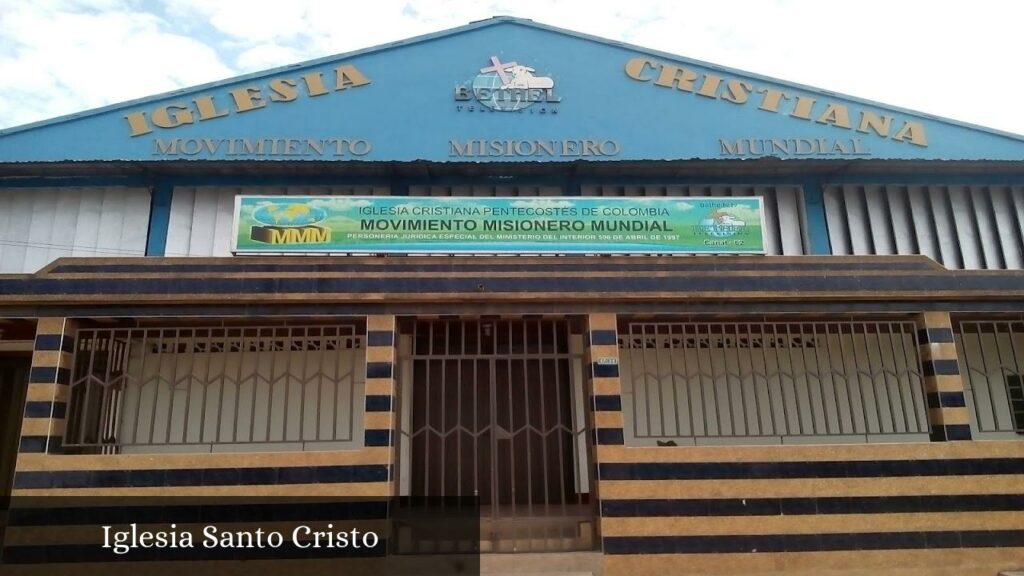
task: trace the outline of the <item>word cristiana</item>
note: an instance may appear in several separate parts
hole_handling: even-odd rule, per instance
[[[652,82],[656,86],[680,91],[711,99],[724,101],[736,105],[756,103],[758,110],[775,114],[785,114],[792,118],[826,125],[926,147],[928,143],[925,126],[919,122],[894,117],[838,102],[818,99],[809,95],[786,91],[768,86],[758,86],[746,80],[728,77],[708,72],[700,73],[696,70],[645,58],[633,58],[626,62],[624,71],[629,78],[642,82]]]
[[[122,555],[137,549],[189,549],[197,547],[197,543],[208,549],[254,549],[281,548],[287,542],[296,548],[305,549],[331,548],[338,549],[358,549],[375,548],[379,543],[379,536],[373,531],[362,532],[354,528],[347,531],[334,531],[334,524],[327,524],[324,530],[316,530],[304,524],[294,528],[287,539],[282,532],[258,529],[237,531],[222,530],[213,525],[206,525],[201,532],[201,539],[191,531],[178,529],[176,524],[170,524],[169,529],[155,531],[139,529],[137,524],[131,523],[127,530],[114,530],[112,526],[103,526],[103,548],[112,550],[115,554]]]
[[[281,77],[269,79],[265,85],[249,85],[231,89],[225,94],[209,94],[197,95],[189,101],[180,101],[162,105],[148,111],[132,111],[125,116],[132,138],[153,132],[154,128],[169,129],[266,108],[270,102],[294,102],[301,97],[317,97],[344,90],[368,85],[371,81],[352,64],[342,64],[333,69],[333,78],[326,77],[324,73],[316,71],[307,73],[298,78]]]

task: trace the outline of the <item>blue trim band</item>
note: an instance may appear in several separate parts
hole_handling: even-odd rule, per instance
[[[827,217],[824,203],[822,185],[816,181],[807,181],[802,183],[804,210],[806,221],[806,229],[809,248],[811,254],[832,254],[830,239],[828,233]]]
[[[166,183],[161,183],[152,187],[152,195],[146,251],[146,256],[165,256],[171,209],[171,205],[173,193],[173,185]]]

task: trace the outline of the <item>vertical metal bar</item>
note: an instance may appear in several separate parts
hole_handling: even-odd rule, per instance
[[[1016,376],[1020,381],[1021,377],[1021,365],[1018,356],[1017,348],[1014,341],[1014,321],[1007,321],[1007,336],[1013,362],[1012,374]],[[1020,427],[1015,418],[1016,410],[1013,400],[1012,392],[1009,387],[1009,380],[1004,376],[1004,381],[1007,388],[1007,392],[1010,410],[1010,430],[1015,431],[1020,431]],[[1020,400],[1024,403],[1024,397]]]
[[[650,402],[651,402],[650,381],[650,370],[648,366],[648,352],[647,345],[649,328],[653,329],[653,325],[647,324],[641,325],[644,342],[644,345],[642,357],[643,389],[644,408],[645,414],[644,422],[646,430],[646,437],[654,436],[654,429],[651,417]],[[652,344],[651,349],[653,354],[657,355],[657,340],[656,335],[651,340]],[[634,400],[636,397],[636,390],[634,390]]]
[[[154,443],[155,437],[155,427],[157,408],[160,395],[160,386],[163,370],[164,344],[166,329],[157,329],[159,336],[158,345],[156,354],[157,362],[157,366],[156,375],[154,379],[154,392],[151,412],[149,436],[147,442],[150,444]]]
[[[431,401],[430,388],[431,380],[430,376],[431,372],[431,360],[429,356],[426,363],[426,368],[424,381],[425,395],[425,403],[424,412],[425,416],[424,437],[424,458],[423,462],[424,472],[424,496],[430,496],[429,486],[430,468],[430,445],[432,430],[432,415],[430,407]],[[429,351],[431,355],[435,354],[434,342],[435,322],[431,321],[429,324],[428,337]],[[444,363],[443,356],[441,362]]]
[[[781,355],[778,344],[779,338],[777,323],[771,323],[766,326],[770,326],[772,331],[770,346],[766,345],[766,349],[770,347],[773,351],[775,362],[776,372],[778,377],[785,430],[779,433],[780,436],[790,435],[792,431],[790,422],[785,382],[785,375],[781,363]],[[798,412],[797,417],[797,433],[803,432]],[[798,399],[795,403],[798,408]],[[794,396],[795,394],[795,382],[794,384]]]
[[[814,358],[815,379],[818,384],[819,390],[820,404],[822,411],[822,416],[825,426],[825,435],[831,434],[831,427],[829,423],[829,416],[826,405],[825,390],[826,390],[824,377],[821,367],[821,362],[818,345],[817,323],[812,323],[809,324],[811,331],[811,339],[814,345],[809,347]],[[831,389],[832,397],[836,406],[836,434],[841,433],[840,420],[838,405],[834,383],[829,372],[829,384]],[[806,338],[806,334],[801,330],[802,336]],[[805,345],[805,359],[808,347]]]
[[[473,393],[473,446],[474,496],[479,497],[479,479],[480,457],[479,440],[481,432],[479,418],[479,397],[480,379],[479,370],[480,360],[474,358],[473,363],[473,380],[471,385]],[[481,332],[480,323],[476,324],[477,334],[476,341],[477,352],[479,352],[481,344],[480,340]]]
[[[134,420],[132,428],[131,443],[136,444],[140,443],[138,435],[139,431],[141,415],[141,406],[143,391],[145,384],[145,367],[148,354],[147,349],[147,344],[148,330],[141,330],[142,337],[140,366],[136,385],[137,390],[134,414]]]
[[[554,380],[556,403],[556,415],[555,432],[558,443],[558,466],[559,498],[562,519],[567,516],[564,459],[565,453],[563,447],[564,436],[562,431],[563,425],[562,419],[563,417],[561,387],[561,360],[558,355],[559,331],[565,328],[561,322],[552,322],[552,335],[554,352],[556,356],[554,360]],[[560,544],[564,536],[564,525],[559,523],[558,535]],[[568,352],[568,344],[566,340],[566,351]],[[563,334],[567,337],[567,329]]]
[[[676,349],[673,340],[674,330],[679,324],[668,324],[667,346],[668,364],[673,403],[673,411],[675,422],[675,436],[684,436],[679,405],[679,399],[677,378],[677,372],[675,366]],[[686,352],[683,348],[682,352]]]
[[[299,362],[300,366],[299,372],[300,376],[299,383],[300,392],[299,399],[298,437],[297,441],[304,444],[305,438],[305,416],[306,394],[306,387],[308,375],[308,368],[311,363],[310,358],[310,353],[317,347],[311,346],[309,332],[310,328],[309,325],[302,327],[303,335],[300,345],[301,351]],[[291,369],[289,376],[291,379]]]
[[[447,382],[446,371],[449,360],[453,353],[451,349],[451,321],[444,323],[444,345],[446,354],[444,359],[441,363],[441,396],[440,400],[441,412],[440,441],[440,478],[441,496],[447,496],[446,490],[447,486],[446,481],[446,472],[448,467],[447,456],[447,436],[448,432],[447,409]],[[456,367],[459,363],[459,360],[455,359]]]
[[[234,408],[232,413],[231,430],[231,441],[233,442],[237,440],[239,420],[241,408],[240,401],[242,381],[247,329],[244,327],[238,328],[238,353],[236,374],[236,378],[234,382],[235,391],[234,396]],[[218,413],[217,424],[217,438],[221,438],[221,432],[223,428],[223,402],[221,402],[221,408]],[[222,387],[221,396],[222,400],[224,393],[226,386]]]
[[[347,376],[350,397],[354,397],[356,361],[356,355],[339,330],[337,336],[336,352],[332,355],[334,359],[334,375],[329,380],[333,389],[333,399],[331,411],[332,417],[332,425],[331,440],[338,440],[338,423],[341,416],[338,403],[340,391],[339,390]],[[354,420],[356,408],[349,402],[347,421],[348,425],[347,440],[352,440],[354,436]],[[343,359],[347,360],[344,374],[342,365]],[[357,346],[354,336],[351,342],[352,347]],[[366,347],[360,347],[365,351]],[[365,372],[365,360],[364,362],[364,374]]]
[[[526,416],[525,429],[527,436],[527,489],[528,493],[527,508],[528,517],[534,517],[534,504],[532,480],[533,476],[532,445],[532,426],[530,392],[529,386],[526,380],[527,368],[525,356],[519,361],[523,363],[522,372],[524,379],[525,412]],[[531,548],[533,541],[533,527],[532,523],[527,523],[527,538]],[[521,322],[524,348],[528,338],[528,332],[526,322]]]
[[[717,371],[715,367],[715,349],[720,350],[723,366],[727,413],[729,425],[729,436],[733,437],[737,436],[737,429],[734,408],[734,404],[732,392],[729,379],[729,374],[727,344],[726,340],[728,327],[728,323],[716,323],[715,326],[721,334],[718,347],[711,345],[710,328],[711,324],[709,324],[709,350],[714,382],[717,389]],[[719,435],[724,435],[721,430]],[[719,406],[719,414],[721,411]]]
[[[269,441],[272,420],[273,408],[273,398],[274,388],[276,384],[278,336],[278,327],[269,327],[270,338],[266,345],[267,350],[263,350],[263,341],[258,341],[256,347],[257,361],[262,353],[269,353],[270,357],[270,365],[269,376],[267,380],[266,411],[266,428],[265,440]],[[258,389],[254,387],[253,402],[253,426],[255,423],[255,409],[258,396],[257,391]],[[259,380],[258,375],[255,381],[258,385]]]
[[[792,331],[791,331],[792,325],[788,323],[784,324],[786,331],[786,336],[784,344],[789,358],[789,362],[790,378],[792,383],[796,414],[799,431],[801,435],[805,434],[804,420],[801,416],[801,406],[799,390],[796,373],[797,371],[794,360]],[[811,429],[812,433],[816,429],[815,420],[813,412],[813,406],[810,395],[810,389],[805,370],[804,380],[807,393]]]
[[[993,329],[992,331],[999,377],[1007,402],[1008,413],[1009,419],[1008,426],[1004,427],[998,419],[994,419],[994,425],[996,430],[1014,430],[1013,416],[1012,395],[1006,375],[1008,367],[1003,358],[1002,347],[1000,344],[1000,336],[1005,333],[999,328],[1002,323],[992,322]],[[1009,334],[1010,326],[1007,322],[1006,334]],[[995,404],[994,398],[990,394],[990,398],[993,398],[992,403],[994,408]]]
[[[550,516],[549,485],[549,477],[548,442],[550,430],[547,425],[547,418],[545,400],[547,393],[547,383],[545,379],[544,358],[537,358],[539,392],[540,400],[540,421],[542,457],[542,476],[544,491],[544,506],[543,510],[545,519]],[[536,337],[539,343],[542,342],[542,324],[539,320],[536,324]],[[545,538],[545,549],[547,549],[547,538]]]
[[[190,330],[191,338],[186,341],[186,347],[182,354],[190,359],[185,390],[185,402],[184,413],[181,437],[183,444],[187,443],[187,437],[191,412],[191,391],[193,386],[195,374],[195,362],[196,354],[195,349],[197,342],[197,329]]]
[[[884,355],[881,342],[883,336],[882,331],[883,322],[875,322],[870,324],[874,330],[876,345],[878,352],[878,359],[879,363],[878,368],[881,374],[881,383],[886,405],[888,406],[888,410],[892,431],[895,434],[898,430],[897,423],[893,408],[888,373],[886,369]],[[878,400],[878,407],[881,412],[882,409],[882,403]],[[865,335],[867,332],[868,324],[865,324]],[[879,399],[876,394],[876,401]]]
[[[710,430],[708,422],[706,395],[704,388],[704,375],[700,352],[700,325],[695,323],[684,324],[684,329],[693,331],[694,351],[697,366],[696,375],[696,386],[693,386],[688,376],[687,380],[688,388],[696,391],[699,398],[699,402],[701,417],[701,424],[702,432],[699,436],[710,436]],[[695,425],[693,435],[698,436]]]
[[[749,368],[749,375],[753,396],[755,416],[755,420],[757,424],[757,433],[752,435],[761,436],[765,435],[764,424],[761,412],[762,403],[761,396],[759,393],[755,367],[754,366],[755,352],[754,339],[750,323],[744,324],[737,324],[737,333],[743,325],[743,334],[747,341],[747,357]],[[741,387],[743,382],[742,370],[740,375]],[[771,407],[769,402],[769,413]]]
[[[985,431],[984,425],[984,421],[981,415],[981,406],[982,402],[977,393],[979,387],[975,382],[974,375],[977,369],[973,367],[971,360],[971,355],[967,349],[967,326],[974,326],[976,333],[980,332],[980,322],[971,322],[961,321],[959,325],[961,336],[961,345],[964,352],[965,372],[968,379],[967,385],[969,386],[973,400],[975,415],[979,431]],[[978,339],[979,352],[982,345],[979,335]],[[983,363],[982,370],[987,370]]]
[[[867,323],[861,322],[861,327],[864,344],[864,349],[867,367],[870,380],[870,384],[873,400],[875,407],[875,411],[878,417],[878,421],[879,433],[885,433],[883,422],[884,418],[881,402],[879,398],[877,381],[871,361],[869,344],[868,339],[868,327]]]
[[[518,518],[518,505],[517,501],[518,495],[517,489],[518,479],[515,468],[515,450],[516,434],[510,439],[511,497],[511,514],[513,518]],[[516,429],[513,405],[513,388],[515,387],[513,382],[512,359],[508,358],[505,362],[507,375],[506,375],[508,403],[509,422],[510,432]],[[514,549],[517,547],[519,532],[518,524],[513,530],[513,540],[512,545]],[[508,340],[511,349],[513,327],[509,322],[508,331]],[[524,418],[524,424],[529,422]]]
[[[315,400],[315,407],[314,440],[337,440],[334,436],[326,437],[322,434],[322,430],[325,413],[323,408],[324,380],[326,376],[327,366],[333,357],[336,364],[344,352],[343,337],[340,327],[322,328],[321,333],[320,355],[318,359],[316,376],[317,382]],[[335,390],[341,384],[340,374],[336,371],[330,381],[334,382]],[[332,415],[336,410],[336,403],[332,411]],[[355,407],[350,410],[350,414],[354,413]],[[393,405],[391,410],[397,410]]]
[[[924,397],[919,349],[916,337],[916,330],[914,326],[903,321],[900,325],[901,337],[901,344],[905,366],[905,371],[910,388],[914,411],[916,432],[927,432],[927,403]],[[907,350],[907,342],[909,338],[911,347]]]
[[[892,351],[893,365],[893,372],[900,403],[900,409],[902,413],[905,430],[908,434],[912,431],[906,410],[907,406],[903,388],[899,376],[900,371],[897,362],[899,357],[896,348],[894,339],[897,325],[899,328],[901,344],[902,346],[902,323],[887,323],[887,334],[889,338]]]
[[[457,392],[456,397],[457,410],[456,411],[456,441],[457,455],[456,459],[457,487],[456,496],[460,498],[463,496],[462,490],[463,486],[462,461],[463,450],[462,449],[462,438],[465,425],[463,421],[464,413],[462,406],[463,388],[463,380],[462,375],[467,362],[464,358],[466,355],[466,336],[464,323],[459,328],[461,339],[460,349],[459,351],[461,358],[457,360],[456,381]]]
[[[713,365],[713,358],[711,351],[711,328],[709,323],[695,324],[696,332],[696,339],[698,366],[698,372],[700,377],[702,394],[702,407],[705,411],[704,416],[704,420],[706,435],[710,436],[712,435],[708,429],[708,424],[706,394],[704,391],[705,375],[711,380],[712,403],[716,425],[714,436],[722,436],[718,398],[714,376],[713,366],[710,373],[705,374],[702,366],[700,350],[701,327],[707,327],[708,345],[708,361]]]
[[[362,354],[363,373],[358,377],[364,379],[364,397],[365,395],[365,371],[367,342],[365,333],[361,336],[356,333],[354,327],[349,327],[348,334],[352,339],[339,339],[339,345],[345,342],[346,378],[348,385],[348,407],[349,413],[347,419],[348,423],[347,440],[352,440],[355,435],[355,424],[356,406],[355,399],[356,395],[357,363],[360,354]]]
[[[655,371],[654,376],[655,388],[657,392],[655,401],[658,407],[659,423],[657,436],[663,437],[667,436],[667,426],[664,407],[663,380],[663,373],[661,368],[660,349],[657,345],[660,335],[660,324],[651,325],[655,344],[653,362]],[[649,420],[648,425],[650,435],[655,435]]]
[[[84,443],[89,441],[88,435],[90,426],[89,422],[91,389],[97,385],[93,381],[95,366],[96,347],[98,343],[98,338],[94,338],[94,349],[90,357],[88,376],[85,381],[84,391],[79,420],[79,442]],[[113,336],[107,336],[108,339]]]
[[[735,361],[730,369],[727,351],[723,354],[726,364],[725,368],[726,372],[727,386],[730,376],[736,381],[740,402],[741,415],[739,420],[742,424],[743,430],[742,436],[750,436],[750,424],[748,416],[747,401],[742,375],[740,350],[744,348],[741,347],[741,324],[734,322],[728,325],[732,327],[734,339],[733,345],[731,348],[733,352],[733,357]]]
[[[844,411],[849,416],[850,424],[850,433],[854,432],[856,425],[852,412],[852,399],[849,398],[850,388],[845,371],[840,375],[839,379],[848,399],[845,411],[840,399],[841,395],[834,366],[835,360],[828,323],[821,323],[824,333],[826,364],[836,410],[836,430],[841,435],[845,433],[843,422]],[[842,337],[840,330],[838,338]]]
[[[629,340],[629,348],[627,352],[630,354],[630,368],[631,406],[633,433],[634,437],[639,437],[638,394],[638,383],[635,377],[637,364],[635,348],[636,330],[637,324],[631,323],[628,328]],[[639,363],[642,371],[643,361],[642,356],[645,344],[641,339],[641,358]]]
[[[164,440],[161,444],[169,444],[171,441],[171,423],[174,419],[174,388],[178,383],[178,343],[181,342],[181,330],[176,328],[170,331],[174,336],[174,352],[170,354],[171,368],[171,377],[169,389],[169,397],[167,403],[167,425],[164,431]],[[161,350],[161,355],[167,356],[166,352]],[[161,368],[163,363],[161,361]]]
[[[850,379],[851,372],[847,369],[847,355],[844,340],[843,325],[837,323],[836,326],[838,343],[840,351],[840,356],[843,378],[846,384],[848,396],[850,397],[850,415],[853,431],[857,433],[857,422],[854,410],[853,384]],[[853,347],[854,359],[853,357],[854,370],[853,374],[856,379],[856,387],[858,391],[857,397],[861,399],[860,408],[861,416],[863,420],[864,426],[863,432],[866,438],[869,433],[870,423],[868,419],[864,402],[859,373],[856,369],[857,364],[855,343],[853,340],[852,323],[848,324],[851,331],[851,343]]]
[[[203,382],[201,383],[202,389],[202,397],[200,405],[200,418],[198,436],[198,443],[205,443],[205,428],[207,405],[208,388],[211,380],[211,370],[213,359],[213,329],[208,328],[206,331],[206,373]]]

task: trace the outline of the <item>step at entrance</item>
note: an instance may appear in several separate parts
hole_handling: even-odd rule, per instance
[[[550,553],[494,554],[481,556],[481,575],[496,576],[601,576],[601,560],[602,556],[600,552],[571,552],[567,553]]]

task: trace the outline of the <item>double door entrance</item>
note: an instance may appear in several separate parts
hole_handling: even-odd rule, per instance
[[[398,476],[401,495],[412,505],[426,497],[464,498],[479,502],[481,551],[501,552],[591,549],[594,540],[587,444],[582,387],[582,337],[567,320],[494,320],[409,321],[399,333],[401,415]]]

